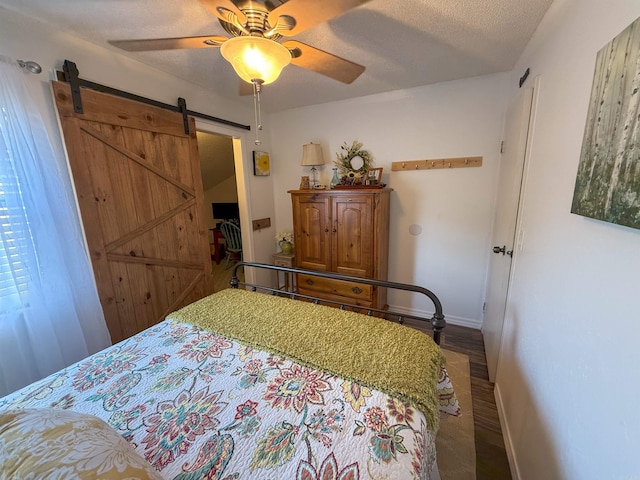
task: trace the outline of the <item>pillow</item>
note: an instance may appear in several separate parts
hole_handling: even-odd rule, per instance
[[[0,472],[8,478],[14,479],[27,478],[68,479],[72,478],[100,480],[121,479],[162,479],[159,473],[143,458],[139,455],[131,445],[103,420],[91,415],[61,409],[24,409],[0,411]]]

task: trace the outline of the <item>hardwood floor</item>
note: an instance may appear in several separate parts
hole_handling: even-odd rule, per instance
[[[480,330],[448,324],[441,339],[441,346],[449,350],[467,355],[470,363],[471,390],[474,418],[476,457],[476,480],[512,480],[503,439],[493,392],[493,384],[489,382],[482,334]],[[414,327],[431,334],[430,328],[426,330],[423,324],[407,320],[406,325]]]
[[[493,384],[489,382],[482,334],[479,330],[453,325],[447,325],[441,345],[450,350],[468,355],[470,364],[471,387],[474,417],[476,456],[476,470],[477,480],[511,480],[511,476],[493,393]]]
[[[231,278],[232,269],[232,265],[229,266],[229,268],[225,268],[225,263],[226,259],[223,257],[220,263],[216,265],[215,261],[212,261],[212,271],[214,282],[214,291],[218,291],[226,288],[230,288],[229,282]],[[238,274],[238,278],[242,281],[244,280],[244,274],[241,269]]]

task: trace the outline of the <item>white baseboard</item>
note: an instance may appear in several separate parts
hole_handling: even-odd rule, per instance
[[[499,384],[494,384],[494,396],[504,441],[507,456],[513,480],[520,480],[521,476],[516,461],[513,443],[505,412],[503,403],[500,392]]]
[[[448,324],[462,326],[479,330],[481,329],[482,324],[481,320],[477,320],[460,317],[445,315],[445,319]],[[429,318],[433,316],[434,312],[425,311],[390,305],[388,310],[403,314],[421,316],[419,317]]]
[[[482,326],[482,322],[478,320],[470,319],[465,318],[461,317],[445,316],[445,320],[446,320],[448,324],[462,326],[475,329],[480,330]]]

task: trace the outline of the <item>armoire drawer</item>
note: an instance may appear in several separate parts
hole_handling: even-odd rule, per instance
[[[359,283],[336,280],[311,276],[312,275],[298,274],[298,280],[297,284],[299,289],[328,294],[334,296],[340,296],[368,302],[372,301],[373,286]]]

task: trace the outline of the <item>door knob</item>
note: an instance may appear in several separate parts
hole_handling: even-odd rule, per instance
[[[502,255],[508,255],[512,258],[513,250],[509,250],[509,251],[506,250],[506,246],[503,245],[502,247],[496,246],[493,247],[493,252],[497,254],[502,253]]]

